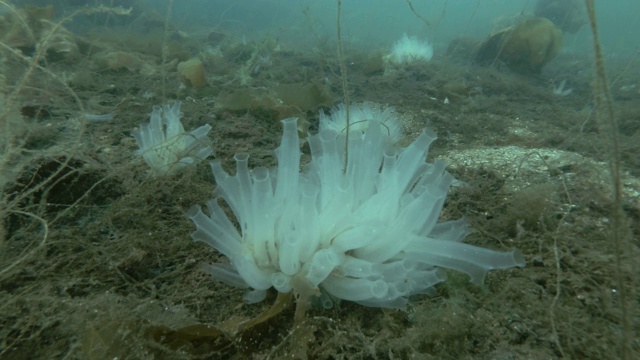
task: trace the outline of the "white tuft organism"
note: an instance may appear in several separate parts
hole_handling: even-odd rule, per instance
[[[207,134],[212,127],[207,124],[187,133],[180,121],[181,114],[180,109],[181,101],[175,101],[174,105],[154,106],[149,123],[141,125],[139,130],[134,130],[132,134],[140,147],[135,153],[141,156],[157,175],[163,175],[179,171],[188,166],[194,165],[211,155],[213,151],[208,144]]]
[[[525,266],[524,258],[519,251],[499,252],[463,243],[467,230],[464,220],[438,222],[448,190],[454,179],[445,169],[444,162],[425,163],[429,145],[436,137],[427,130],[408,147],[398,149],[389,143],[379,117],[370,118],[363,136],[349,136],[348,163],[345,170],[345,134],[326,123],[330,119],[323,116],[320,133],[309,138],[312,160],[300,170],[301,153],[296,118],[283,120],[284,130],[280,146],[276,151],[278,166],[272,169],[261,167],[249,171],[247,154],[235,155],[236,169],[234,177],[224,171],[219,160],[212,161],[211,165],[217,185],[213,198],[207,204],[207,215],[198,205],[191,208],[187,214],[197,227],[191,238],[205,242],[226,256],[230,263],[217,263],[205,266],[214,279],[239,288],[252,289],[245,294],[245,302],[256,302],[264,299],[267,289],[274,288],[281,293],[318,294],[323,305],[330,306],[334,299],[348,300],[368,306],[397,308],[405,305],[411,295],[433,292],[433,286],[447,279],[444,268],[460,271],[469,275],[474,283],[481,284],[489,270]],[[227,204],[235,216],[235,220],[229,219],[221,206],[221,199]]]
[[[386,56],[386,60],[394,64],[406,64],[418,61],[430,61],[433,55],[433,48],[430,43],[420,40],[412,36],[410,37],[405,33],[402,38],[395,43],[392,48],[391,53]]]
[[[380,125],[382,133],[392,144],[398,141],[403,137],[401,125],[392,108],[388,107],[383,109],[376,105],[368,103],[349,106],[349,128],[351,132],[357,132],[364,136],[371,120]],[[331,114],[327,115],[323,112],[320,113],[320,132],[326,129],[334,130],[335,132],[344,134],[347,128],[346,117],[346,108],[345,104],[341,104],[332,110]]]

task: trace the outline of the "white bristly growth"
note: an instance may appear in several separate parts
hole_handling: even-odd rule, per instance
[[[208,144],[207,135],[211,128],[208,124],[186,133],[180,121],[180,101],[176,101],[172,106],[167,105],[153,107],[149,124],[142,124],[139,130],[134,130],[132,134],[139,145],[139,150],[135,151],[137,155],[142,155],[145,161],[158,176],[176,172],[195,164],[212,154],[212,149]]]
[[[524,258],[518,251],[498,252],[460,242],[467,234],[465,221],[460,220],[437,223],[452,179],[442,162],[425,163],[429,146],[436,136],[427,130],[406,148],[396,149],[388,139],[379,118],[370,118],[363,136],[350,136],[348,167],[343,173],[345,133],[321,123],[321,132],[309,138],[312,160],[300,171],[300,147],[296,118],[283,120],[284,130],[280,146],[276,151],[278,166],[273,169],[259,168],[249,171],[247,154],[236,154],[236,173],[233,177],[223,170],[218,159],[210,163],[217,183],[213,199],[208,202],[208,215],[196,205],[187,213],[198,229],[191,235],[194,240],[205,242],[229,258],[230,264],[207,265],[207,270],[215,279],[237,287],[251,289],[245,296],[246,302],[262,301],[267,289],[274,288],[279,292],[319,290],[325,299],[332,297],[378,307],[403,307],[410,295],[429,293],[434,285],[447,279],[443,267],[467,273],[474,283],[481,283],[489,270],[524,266]],[[224,201],[235,215],[239,228],[225,215],[220,200]],[[321,121],[331,121],[326,116]]]
[[[410,37],[403,33],[403,37],[395,43],[392,48],[391,53],[386,56],[386,60],[394,64],[406,64],[418,61],[430,61],[433,55],[433,48],[430,43],[420,40],[412,36]]]

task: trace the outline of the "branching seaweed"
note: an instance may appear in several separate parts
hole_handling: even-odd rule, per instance
[[[30,86],[26,85],[36,71],[40,71],[48,77],[58,83],[73,99],[80,113],[84,113],[84,105],[74,90],[62,79],[48,68],[41,64],[51,41],[55,34],[61,29],[63,24],[80,14],[111,13],[122,15],[127,15],[131,11],[118,8],[109,8],[104,6],[80,9],[54,23],[46,34],[39,39],[35,38],[26,21],[19,11],[4,1],[0,1],[0,5],[6,6],[20,22],[36,45],[34,56],[28,57],[14,48],[0,41],[0,48],[10,55],[26,64],[26,69],[15,85],[5,87],[13,90],[2,100],[3,104],[0,114],[0,127],[4,136],[0,145],[1,154],[0,161],[0,169],[3,174],[9,174],[9,167],[20,169],[27,165],[29,159],[19,159],[24,142],[15,132],[14,127],[19,126],[17,116],[13,114],[19,106],[21,91]],[[0,201],[0,218],[4,219],[11,214],[17,214],[30,217],[41,222],[44,228],[44,234],[39,246],[32,248],[12,263],[4,267],[0,272],[0,276],[4,276],[18,264],[43,247],[47,239],[48,229],[47,221],[39,215],[20,209],[21,204],[35,193],[43,190],[44,187],[51,186],[69,164],[80,145],[80,141],[73,141],[72,146],[67,149],[67,154],[55,171],[51,173],[44,179],[18,194],[7,194],[7,190],[13,179],[6,177],[0,178],[0,190],[2,194]],[[80,120],[77,140],[84,134],[84,122]],[[7,233],[4,229],[0,234],[4,236],[0,241],[0,245],[4,244]]]

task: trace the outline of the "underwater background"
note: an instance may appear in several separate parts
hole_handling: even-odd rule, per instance
[[[609,97],[595,68],[594,40],[584,0],[352,0],[32,1],[2,1],[0,12],[0,359],[557,359],[640,359],[640,237],[640,2],[633,0],[595,1],[595,12]],[[435,294],[414,296],[403,309],[380,309],[343,301],[328,309],[314,305],[302,321],[294,319],[295,300],[268,291],[265,302],[244,304],[243,290],[214,281],[203,270],[204,264],[227,261],[219,251],[190,239],[195,227],[186,214],[190,207],[210,200],[215,186],[208,160],[216,159],[233,174],[235,153],[248,153],[250,168],[277,165],[274,153],[282,133],[281,119],[297,117],[301,139],[318,131],[320,112],[330,113],[346,101],[377,109],[392,108],[402,127],[401,146],[409,145],[426,127],[438,134],[427,161],[443,160],[457,180],[448,196],[439,221],[466,218],[471,232],[464,242],[498,251],[521,250],[527,266],[489,272],[484,285],[471,284],[467,275],[447,270],[448,280],[436,286]],[[181,101],[183,132],[209,125],[209,135],[199,138],[213,153],[197,164],[166,173],[153,171],[139,152],[134,133],[148,121],[154,108]],[[310,160],[309,144],[302,140],[302,164]],[[603,111],[610,100],[613,118]]]

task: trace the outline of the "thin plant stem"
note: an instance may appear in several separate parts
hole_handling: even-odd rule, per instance
[[[339,57],[342,85],[344,100],[346,111],[346,124],[345,151],[344,149],[345,157],[345,161],[343,171],[345,175],[348,167],[348,148],[350,132],[350,101],[348,89],[346,65],[344,58],[341,33],[341,0],[337,0],[337,27],[338,49],[338,57]]]
[[[620,148],[619,140],[617,132],[618,126],[613,107],[613,102],[606,76],[602,51],[599,40],[594,1],[590,0],[585,0],[588,15],[593,37],[595,64],[594,94],[596,106],[596,117],[600,126],[600,131],[607,136],[607,148],[612,188],[613,207],[611,217],[611,239],[614,252],[617,283],[620,304],[622,336],[620,347],[620,359],[631,359],[631,341],[633,337],[627,297],[627,287],[623,279],[623,256],[625,240],[628,234],[622,206],[622,194]]]

